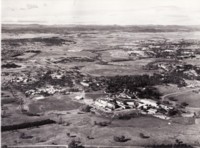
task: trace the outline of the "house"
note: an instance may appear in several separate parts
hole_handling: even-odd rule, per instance
[[[55,73],[51,74],[52,79],[60,79],[65,75],[61,73],[61,72],[59,73]]]
[[[161,119],[168,120],[171,118],[169,117],[168,117],[162,114],[154,114],[153,116]]]
[[[81,85],[87,87],[89,87],[89,84],[85,82],[80,82]]]
[[[43,96],[37,96],[32,99],[34,100],[41,100],[46,98]]]
[[[159,106],[164,109],[167,110],[174,108],[173,107],[161,104]]]
[[[126,99],[131,99],[131,97],[124,92],[121,93],[115,97],[119,98]]]
[[[56,88],[55,90],[54,86],[48,86],[45,88],[40,88],[38,91],[39,93],[44,92],[49,94],[52,95],[56,93]]]
[[[133,107],[135,107],[135,105],[136,107],[135,102],[131,101],[128,101],[126,102],[128,106]]]
[[[139,102],[139,106],[137,107],[144,106],[146,107],[148,105],[158,108],[157,102],[153,100],[147,99],[141,99]]]
[[[119,106],[124,109],[126,109],[126,107],[125,102],[121,100],[117,100],[116,102],[118,106]]]
[[[30,95],[35,95],[36,91],[32,89],[29,90],[24,93],[29,96]]]
[[[147,110],[147,114],[151,114],[152,115],[156,114],[157,110],[152,108],[151,108]]]
[[[81,91],[83,92],[79,93],[79,95],[75,96],[75,99],[78,100],[83,100],[85,97],[85,91]]]
[[[85,99],[81,96],[75,96],[75,99],[78,100],[82,100]]]
[[[116,108],[116,103],[113,101],[106,99],[97,99],[94,103],[95,106],[101,108],[108,109],[112,110]]]

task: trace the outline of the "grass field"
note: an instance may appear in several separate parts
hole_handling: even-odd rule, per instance
[[[180,48],[178,43],[183,41],[189,44],[195,44],[188,47],[194,50],[199,50],[200,32],[191,30],[185,31],[178,27],[178,32],[176,27],[161,26],[153,29],[135,27],[137,28],[114,26],[116,27],[102,26],[63,27],[43,26],[43,29],[37,26],[15,26],[9,25],[2,28],[2,64],[14,63],[21,66],[17,68],[2,68],[2,92],[1,96],[2,104],[2,126],[30,122],[40,119],[51,119],[56,121],[56,124],[4,132],[2,132],[2,144],[10,145],[43,144],[66,144],[73,139],[79,139],[84,145],[102,145],[109,146],[113,145],[126,146],[133,145],[142,146],[152,144],[166,144],[175,143],[176,138],[188,144],[195,145],[200,145],[200,130],[198,122],[190,124],[184,124],[163,120],[148,116],[142,116],[125,120],[113,120],[110,125],[103,127],[94,124],[94,122],[110,121],[110,119],[90,113],[80,112],[79,107],[83,105],[84,101],[74,101],[74,97],[86,88],[80,85],[80,81],[82,81],[86,78],[94,78],[103,76],[130,75],[139,75],[146,74],[151,75],[155,73],[163,74],[161,70],[157,69],[152,69],[148,70],[144,68],[150,63],[158,62],[161,59],[163,63],[172,64],[190,64],[199,66],[199,54],[194,58],[189,58],[180,60],[160,57],[156,57],[153,51],[159,46],[165,42],[170,49],[174,46]],[[32,76],[36,75],[36,79],[47,71],[58,71],[61,70],[69,72],[69,78],[73,84],[72,90],[69,95],[64,95],[58,92],[50,96],[46,96],[40,100],[34,99],[35,96],[26,96],[22,88],[28,88],[28,82],[13,82],[12,80],[28,73]],[[179,87],[173,84],[161,85],[155,86],[166,100],[170,97],[174,97],[178,103],[187,102],[189,107],[199,109],[200,103],[200,93],[194,91],[188,87]],[[102,91],[86,94],[88,101],[94,100],[105,95],[101,95]],[[123,143],[115,142],[112,137],[123,135],[131,140]],[[196,84],[197,80],[186,80],[191,84]],[[141,133],[145,135],[150,138],[142,138]],[[41,83],[42,87],[46,87],[47,83]],[[26,111],[26,115],[22,110],[22,105]],[[22,135],[23,132],[28,137],[24,138]],[[68,86],[62,86],[68,90]],[[158,51],[157,55],[162,52]],[[13,88],[13,93],[10,89]],[[38,89],[33,87],[31,89]]]

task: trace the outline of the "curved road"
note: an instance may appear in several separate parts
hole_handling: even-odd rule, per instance
[[[163,102],[165,98],[173,95],[178,95],[182,94],[195,90],[199,90],[200,88],[195,88],[193,89],[187,90],[179,92],[175,92],[164,95],[161,97],[161,99]]]

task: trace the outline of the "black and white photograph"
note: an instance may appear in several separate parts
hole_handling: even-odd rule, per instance
[[[1,148],[200,148],[200,0],[1,0],[1,142]]]

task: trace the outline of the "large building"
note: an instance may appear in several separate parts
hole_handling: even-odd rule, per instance
[[[115,109],[117,105],[116,104],[113,100],[110,100],[106,98],[104,99],[97,99],[94,103],[95,106],[99,108],[104,108],[102,109],[110,110],[110,111]]]

